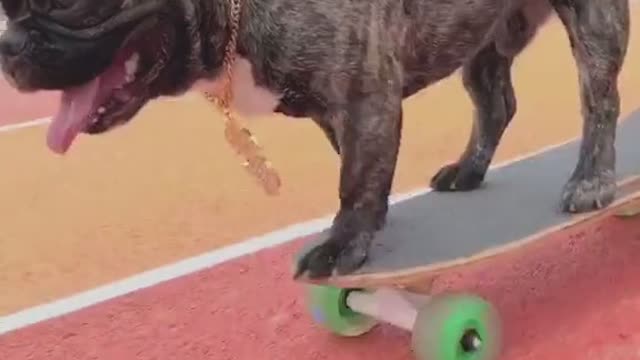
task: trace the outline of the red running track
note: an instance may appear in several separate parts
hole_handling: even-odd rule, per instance
[[[34,94],[22,94],[8,85],[4,79],[0,77],[0,97],[1,101],[0,120],[0,126],[33,120],[39,118],[51,116],[57,108],[59,99],[59,92],[40,91]]]
[[[290,260],[299,242],[259,253],[94,306],[72,314],[7,334],[0,339],[0,359],[21,360],[136,360],[245,360],[331,359],[340,360],[411,360],[407,333],[389,326],[381,326],[370,334],[357,339],[340,339],[327,334],[312,323],[304,307],[301,287],[290,279]],[[552,236],[525,253],[508,255],[450,273],[435,282],[435,292],[454,289],[473,290],[495,302],[503,316],[506,335],[505,359],[532,359],[631,360],[640,358],[640,220],[607,219],[604,223],[587,225]]]

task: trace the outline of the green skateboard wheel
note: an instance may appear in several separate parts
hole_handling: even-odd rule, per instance
[[[490,304],[479,297],[459,294],[437,295],[419,311],[413,330],[412,346],[419,360],[497,360],[500,351],[501,331],[497,313]]]
[[[369,317],[355,312],[348,307],[346,302],[347,296],[350,290],[342,289],[326,286],[308,285],[308,305],[311,313],[315,321],[335,334],[346,337],[351,337],[363,335],[372,329],[377,323],[375,320]]]

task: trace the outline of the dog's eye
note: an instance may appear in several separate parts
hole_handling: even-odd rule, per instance
[[[30,6],[32,10],[38,13],[47,13],[52,10],[59,9],[65,9],[69,7],[73,4],[75,0],[30,0]]]
[[[77,1],[75,0],[50,0],[51,3],[53,8],[56,9],[65,9],[71,7]]]
[[[25,10],[27,3],[24,2],[19,0],[2,0],[2,9],[6,15],[12,18],[25,11]]]
[[[31,9],[37,12],[45,12],[49,11],[52,5],[50,0],[31,0]]]

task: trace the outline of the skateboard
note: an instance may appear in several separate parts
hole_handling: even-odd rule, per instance
[[[367,262],[353,274],[319,279],[298,278],[307,288],[307,305],[314,320],[331,332],[341,336],[350,337],[364,335],[381,321],[412,332],[411,348],[417,360],[495,360],[500,356],[502,336],[499,313],[489,301],[471,293],[449,293],[430,295],[430,283],[448,270],[520,249],[553,233],[586,222],[613,216],[629,217],[640,215],[640,147],[636,141],[640,130],[640,109],[619,124],[617,138],[617,176],[618,188],[615,201],[605,209],[579,214],[561,213],[558,203],[563,185],[573,169],[579,150],[579,139],[555,146],[490,170],[482,188],[469,192],[438,193],[429,191],[391,206],[386,227],[375,237]],[[307,243],[299,253],[298,258],[325,236],[322,232],[318,238]]]

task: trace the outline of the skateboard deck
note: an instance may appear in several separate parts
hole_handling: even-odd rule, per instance
[[[508,252],[545,237],[552,233],[586,221],[615,214],[631,216],[640,212],[640,145],[637,140],[640,135],[640,109],[619,123],[616,141],[618,190],[615,201],[605,209],[579,214],[562,213],[559,207],[560,194],[578,159],[579,139],[553,147],[508,164],[490,169],[482,188],[470,192],[426,193],[390,206],[386,227],[377,234],[366,262],[357,272],[348,275],[316,280],[301,277],[298,281],[344,288],[363,288],[388,287],[411,288],[415,292],[414,285],[427,283],[443,271]],[[325,233],[319,233],[317,239],[308,242],[299,254],[304,253],[324,238]],[[427,293],[428,287],[418,290]]]

